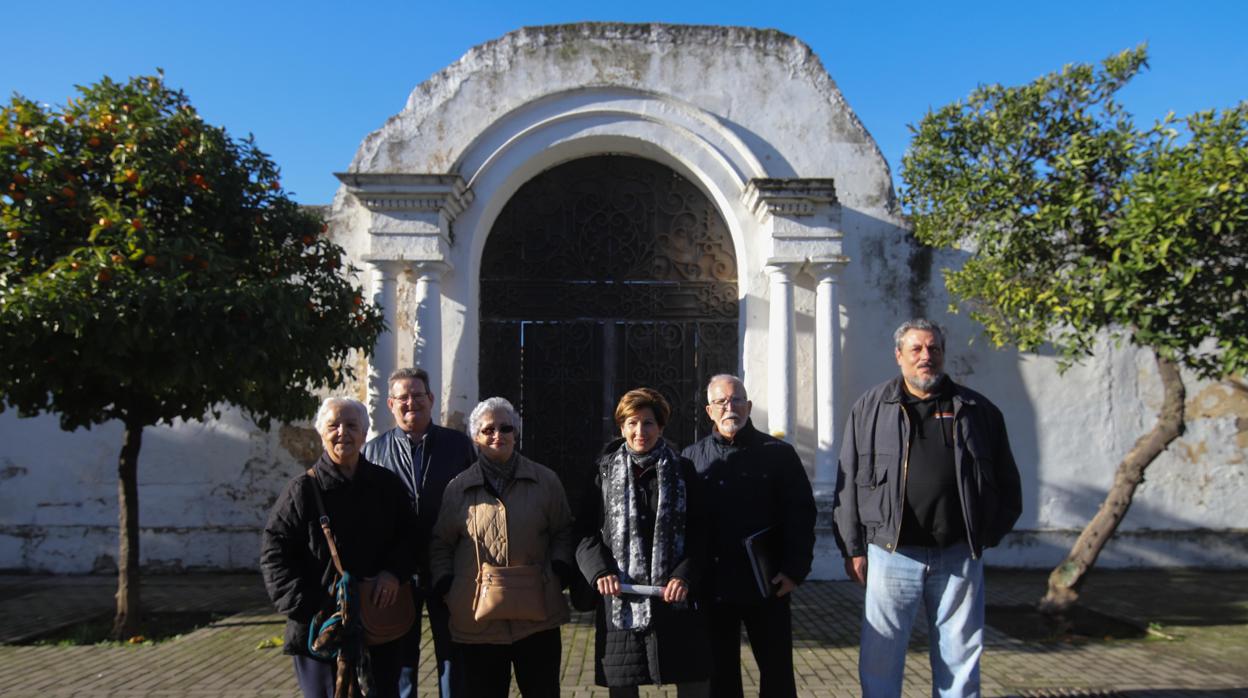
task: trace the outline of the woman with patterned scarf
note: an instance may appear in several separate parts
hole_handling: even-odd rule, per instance
[[[624,394],[613,415],[623,437],[607,444],[598,460],[595,487],[586,497],[576,523],[581,532],[576,558],[581,571],[605,601],[596,612],[595,683],[608,687],[611,698],[636,697],[641,684],[676,684],[681,698],[707,696],[710,664],[706,623],[697,598],[706,548],[700,486],[692,461],[681,457],[661,436],[670,414],[670,405],[658,391],[643,387]]]

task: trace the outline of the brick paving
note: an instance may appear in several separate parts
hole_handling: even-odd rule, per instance
[[[195,574],[178,576],[151,576],[144,580],[143,596],[146,609],[214,611],[223,619],[182,637],[152,646],[36,646],[12,644],[53,628],[110,612],[115,581],[104,577],[0,576],[0,696],[282,696],[297,696],[289,659],[273,648],[258,648],[266,640],[282,633],[283,620],[272,613],[256,575]],[[1172,638],[1061,643],[1023,642],[988,627],[982,685],[986,696],[1125,696],[1133,698],[1248,696],[1248,572],[1100,572],[1089,583],[1083,598],[1088,607],[1143,626],[1152,622]],[[800,588],[794,602],[795,667],[800,695],[821,698],[856,696],[856,643],[862,591],[847,582],[811,582]],[[593,687],[593,629],[589,616],[582,614],[564,628],[563,696],[605,698],[606,690]],[[989,605],[1031,604],[1044,586],[1043,572],[989,572]],[[910,648],[904,696],[929,695],[926,639],[919,628]],[[742,654],[747,694],[757,690],[757,668],[747,650]],[[433,664],[427,660],[421,671],[422,696],[436,695]],[[673,688],[643,689],[642,696],[676,696]]]

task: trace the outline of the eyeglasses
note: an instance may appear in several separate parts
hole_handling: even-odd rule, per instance
[[[401,403],[422,400],[430,396],[430,393],[424,392],[412,392],[407,394],[397,395],[391,395],[390,399],[394,400]]]
[[[491,436],[496,433],[507,434],[512,434],[515,430],[514,425],[508,424],[502,424],[504,425],[492,426],[487,426],[480,429],[480,433],[487,436]]]
[[[738,396],[734,396],[727,398],[723,398],[709,401],[710,405],[722,410],[726,408],[730,404],[735,407],[745,404],[748,400],[746,398]]]

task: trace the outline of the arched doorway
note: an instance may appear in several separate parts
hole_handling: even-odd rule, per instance
[[[545,171],[523,185],[503,208],[485,244],[481,267],[479,383],[482,397],[500,394],[515,403],[525,421],[521,447],[525,454],[557,471],[574,503],[591,472],[590,465],[604,442],[618,433],[612,420],[615,403],[627,389],[646,385],[662,392],[674,408],[664,435],[679,448],[708,433],[701,392],[710,375],[736,371],[738,352],[737,269],[727,225],[709,199],[689,181],[664,165],[637,157],[606,155],[574,160]]]

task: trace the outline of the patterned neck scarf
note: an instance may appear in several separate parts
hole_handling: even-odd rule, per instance
[[[495,463],[482,454],[478,455],[477,461],[481,468],[484,477],[494,489],[497,496],[501,498],[505,490],[514,478],[518,456],[518,451],[514,451],[509,459],[501,463]]]
[[[684,558],[686,510],[687,505],[685,484],[679,473],[679,460],[665,440],[647,454],[631,454],[624,444],[611,458],[603,482],[606,537],[620,569],[620,582],[632,584],[658,585],[666,582],[676,564]],[[656,472],[658,495],[655,513],[652,545],[648,551],[644,546],[645,537],[640,528],[641,517],[637,482],[633,475],[633,462],[644,468],[653,466]],[[643,630],[649,626],[651,619],[651,597],[610,596],[609,617],[614,627],[622,629]]]

